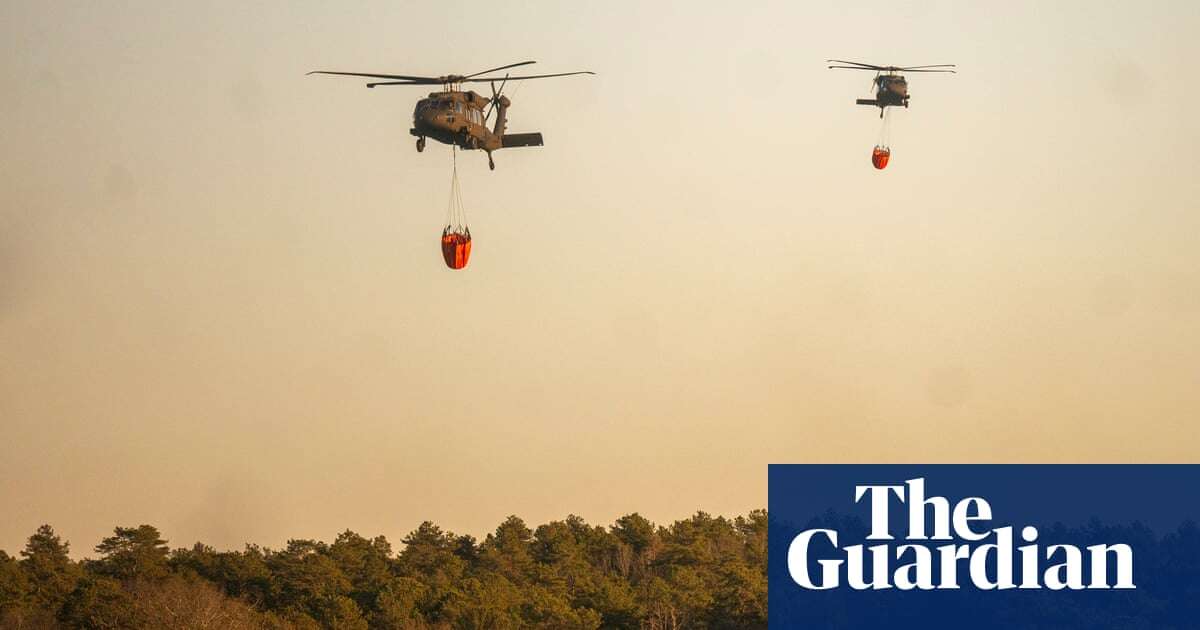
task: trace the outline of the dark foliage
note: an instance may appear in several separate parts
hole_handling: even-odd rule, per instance
[[[446,532],[428,521],[404,538],[398,554],[384,537],[367,538],[346,530],[330,543],[294,539],[279,551],[250,545],[241,551],[218,551],[201,543],[171,551],[153,526],[119,527],[94,548],[100,558],[76,563],[69,559],[67,546],[48,525],[37,529],[18,560],[0,551],[0,628],[183,628],[490,629],[542,628],[558,630],[612,628],[648,630],[766,628],[766,512],[757,511],[731,520],[702,513],[662,528],[633,513],[608,528],[589,525],[575,515],[531,529],[519,517],[509,517],[482,541]]]

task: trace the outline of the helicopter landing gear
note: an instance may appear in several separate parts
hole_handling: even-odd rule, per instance
[[[488,156],[489,169],[494,171],[495,169],[495,165],[494,161],[490,152],[489,151]]]
[[[426,140],[424,136],[417,138],[416,145],[416,150],[419,152],[423,152],[424,148],[425,148]]]

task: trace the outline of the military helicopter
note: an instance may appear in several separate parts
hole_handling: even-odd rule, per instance
[[[385,81],[367,83],[366,87],[398,85],[442,85],[442,91],[430,93],[428,97],[418,101],[413,114],[413,126],[409,133],[417,137],[416,148],[419,153],[424,150],[427,138],[468,150],[481,149],[487,153],[490,170],[495,168],[492,152],[502,148],[507,148],[544,145],[540,132],[528,133],[506,134],[507,111],[512,102],[502,93],[507,82],[595,73],[588,71],[522,76],[479,76],[532,64],[536,61],[524,61],[465,75],[447,75],[436,77],[327,71],[312,71],[307,74],[324,74],[386,79]],[[490,83],[493,96],[489,98],[472,91],[462,91],[463,83]],[[494,110],[498,114],[493,128],[489,131],[487,124]]]
[[[904,67],[871,65],[859,62],[829,59],[827,63],[838,63],[847,65],[829,65],[829,69],[849,69],[875,71],[876,75],[873,82],[876,93],[874,99],[857,99],[856,104],[880,107],[880,117],[883,118],[885,108],[889,106],[899,106],[908,107],[910,96],[908,92],[906,79],[897,72],[932,72],[955,73],[955,64],[944,64]]]

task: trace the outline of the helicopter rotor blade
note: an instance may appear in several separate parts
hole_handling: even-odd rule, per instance
[[[827,63],[837,63],[851,65],[866,68],[880,70],[886,69],[886,67],[860,62],[834,59],[826,59]]]
[[[494,109],[498,95],[494,82],[491,82],[490,85],[493,97],[490,99],[489,106],[484,118],[484,125],[486,126]]]
[[[307,75],[316,74],[322,74],[373,78],[397,80],[437,84],[439,79],[436,77],[428,77],[401,75],[362,73],[350,72],[324,71],[312,71],[307,73]]]
[[[842,60],[831,59],[826,61],[831,64],[844,64],[842,65],[829,65],[828,69],[845,69],[874,70],[882,72],[948,72],[955,73],[949,68],[956,68],[956,64],[939,64],[901,67],[897,66],[880,66],[858,62]]]
[[[521,80],[547,78],[586,74],[595,75],[595,72],[587,71],[572,72],[552,74],[509,77],[488,77],[464,79],[464,82],[488,82],[500,80],[506,81],[511,80]]]
[[[478,72],[465,76],[464,79],[468,79],[474,77],[484,74],[512,68],[536,63],[536,61],[524,61]]]
[[[379,86],[400,85],[438,85],[438,82],[434,81],[391,81],[387,82],[377,82],[367,83],[365,87],[372,88]]]

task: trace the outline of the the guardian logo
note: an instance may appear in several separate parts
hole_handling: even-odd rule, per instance
[[[992,516],[991,506],[981,497],[968,497],[954,504],[940,496],[925,497],[925,478],[914,478],[901,485],[874,485],[854,486],[854,502],[869,501],[871,513],[869,541],[895,541],[889,522],[889,509],[898,504],[908,508],[906,544],[887,542],[866,546],[859,544],[839,547],[839,533],[831,529],[809,529],[793,537],[787,549],[787,567],[792,581],[806,590],[838,589],[844,582],[853,590],[936,590],[961,588],[960,582],[982,590],[1005,589],[1133,589],[1133,551],[1128,544],[1098,544],[1087,546],[1085,551],[1074,545],[1058,544],[1043,546],[1037,544],[1039,533],[1034,526],[1021,527],[1019,537],[1024,544],[1015,547],[1013,526],[987,528]],[[927,516],[932,514],[932,534],[927,525]],[[948,541],[936,546],[925,541]],[[1110,573],[1110,559],[1116,566]]]

